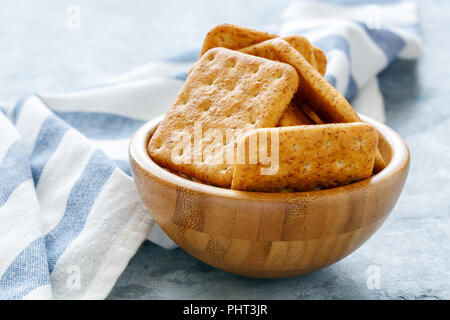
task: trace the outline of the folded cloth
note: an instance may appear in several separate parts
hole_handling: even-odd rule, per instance
[[[149,64],[110,80],[106,85],[74,93],[58,94],[32,94],[25,97],[14,106],[0,108],[0,299],[104,299],[139,246],[146,238],[166,248],[174,248],[174,244],[153,221],[141,201],[132,180],[127,155],[128,142],[134,131],[146,121],[164,113],[175,97],[182,85],[188,70],[199,55],[196,50],[162,62]],[[417,5],[415,1],[382,1],[378,7],[366,1],[314,2],[296,3],[285,11],[283,24],[272,29],[281,33],[300,33],[305,35],[326,52],[328,59],[327,79],[350,99],[359,111],[383,121],[383,106],[376,75],[396,58],[413,59],[419,57],[422,51],[418,34]]]
[[[283,16],[286,21],[281,28],[281,33],[299,33],[304,35],[315,45],[325,51],[328,59],[328,64],[326,77],[352,104],[357,111],[380,121],[384,122],[385,118],[383,99],[378,86],[377,74],[387,67],[395,59],[417,59],[423,54],[418,25],[419,21],[417,1],[404,0],[367,0],[361,1],[335,0],[333,1],[309,1],[292,4],[285,12]]]

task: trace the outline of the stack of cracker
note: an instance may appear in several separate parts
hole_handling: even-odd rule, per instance
[[[386,167],[378,149],[378,132],[371,126],[362,122],[347,100],[324,78],[327,60],[323,51],[313,45],[304,37],[298,35],[279,37],[273,34],[227,24],[222,24],[212,29],[205,38],[199,59],[190,71],[183,87],[149,142],[148,151],[153,160],[163,167],[212,185],[239,190],[269,192],[306,191],[340,186],[367,178]]]

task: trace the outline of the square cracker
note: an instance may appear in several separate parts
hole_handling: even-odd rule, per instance
[[[304,121],[301,117],[297,116],[290,110],[289,106],[283,114],[280,120],[279,126],[286,126],[286,124],[293,125],[318,124],[325,124],[317,115],[312,108],[308,106],[308,105],[300,96],[297,91],[290,103],[290,105],[297,113],[301,115],[305,115],[309,121]]]
[[[288,43],[303,56],[305,60],[315,68],[320,74],[324,75],[326,71],[327,59],[325,53],[319,48],[312,45],[306,37],[299,35],[290,35],[286,36],[278,37]],[[264,55],[264,57],[269,59],[276,60],[277,58],[276,53],[271,53],[271,51],[267,49],[267,44],[264,40],[247,47],[239,49],[241,52],[258,56]]]
[[[299,94],[309,106],[311,106],[318,115],[324,122],[331,123],[340,123],[357,122],[361,121],[358,115],[345,98],[313,67],[306,60],[297,50],[284,40],[276,38],[258,44],[258,50],[255,55],[287,63],[293,66],[298,72],[300,81],[299,88]],[[377,172],[381,171],[386,165],[379,151],[377,149],[374,171]]]
[[[224,47],[230,49],[239,50],[242,52],[255,55],[253,51],[258,49],[258,43],[277,37],[276,35],[230,24],[222,24],[216,26],[208,32],[204,40],[203,46],[201,51],[201,55],[211,48],[218,47]],[[289,35],[281,38],[289,43],[304,56],[307,61],[323,75],[325,72],[327,63],[325,54],[319,48],[312,46],[310,42],[304,37],[299,35]],[[307,122],[300,122],[301,118],[295,115],[306,113],[316,123],[323,123],[323,121],[319,118],[315,112],[304,103],[296,99],[289,110],[290,111],[282,116],[280,125],[295,125],[307,124]],[[300,109],[298,112],[294,108]]]
[[[204,40],[200,55],[201,56],[209,49],[217,47],[223,47],[234,50],[237,50],[246,48],[264,41],[278,37],[277,35],[252,29],[230,24],[220,24],[211,29],[207,34]],[[323,75],[325,74],[327,62],[327,58],[323,51],[319,48],[311,45],[309,41],[305,37],[298,35],[288,35],[281,38],[289,43],[304,56],[307,61],[311,64]]]
[[[321,49],[312,46],[308,39],[300,35],[288,35],[280,38],[287,42],[304,57],[305,60],[320,73],[324,75],[326,68],[327,61],[326,56]],[[279,126],[287,126],[309,124],[315,123],[320,124],[324,123],[316,113],[297,95],[296,95],[285,112],[280,120]],[[241,52],[267,58],[273,60],[278,60],[278,56],[276,52],[270,49],[267,42],[261,42],[239,50]],[[303,121],[306,119],[300,116],[304,114],[312,121]]]
[[[365,123],[356,122],[354,123],[317,125],[256,129],[249,132],[239,141],[238,150],[245,150],[247,157],[245,163],[235,162],[233,178],[231,188],[240,190],[270,192],[291,191],[304,191],[341,186],[370,177],[372,173],[378,141],[378,133],[373,127]],[[261,158],[261,149],[269,154],[271,160],[263,164]],[[253,148],[249,152],[249,145],[251,140],[259,142],[253,144]],[[262,169],[268,170],[268,167],[272,167],[273,171],[263,173]],[[267,141],[267,146],[261,147],[261,141]],[[257,160],[250,164],[250,156]],[[278,145],[278,150],[272,146],[272,142]],[[278,159],[271,154],[278,154]]]
[[[304,125],[311,125],[315,123],[294,103],[292,99],[287,108],[286,108],[279,121],[278,126],[283,127],[289,126]]]
[[[277,37],[277,35],[252,29],[230,24],[220,24],[211,29],[207,34],[204,40],[200,55],[200,56],[210,49],[217,47],[222,47],[234,50],[236,50],[270,39]]]
[[[221,24],[212,28],[207,34],[204,40],[201,51],[200,56],[210,49],[217,47],[223,47],[228,49],[237,50],[247,48],[247,50],[251,50],[250,46],[260,43],[264,41],[278,37],[277,35],[231,24]],[[289,43],[304,56],[307,61],[322,74],[325,74],[327,61],[324,52],[319,48],[311,45],[309,41],[304,36],[298,35],[289,35],[281,37],[281,38]],[[252,53],[243,51],[245,53]]]
[[[234,158],[229,159],[230,149],[234,151],[239,137],[246,130],[264,127],[275,127],[298,87],[298,75],[294,68],[290,65],[241,53],[223,48],[216,48],[210,50],[200,58],[186,80],[174,103],[169,109],[150,141],[148,151],[153,160],[164,167],[177,171],[207,183],[223,187],[229,187],[231,183]],[[195,128],[200,124],[203,133],[200,137],[202,143],[194,143]],[[191,150],[187,147],[182,150],[178,148],[182,140],[186,138],[186,145],[194,144]],[[236,129],[233,139],[227,139],[228,129]],[[222,135],[223,139],[215,139],[217,131]],[[211,135],[207,135],[208,130],[213,130]]]

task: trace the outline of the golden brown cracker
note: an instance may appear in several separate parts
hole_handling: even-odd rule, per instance
[[[320,115],[323,118],[329,122],[349,122],[358,121],[359,117],[350,105],[340,93],[304,59],[304,57],[285,41],[277,38],[263,42],[258,45],[258,51],[254,54],[260,57],[267,57],[271,59],[287,63],[291,65],[298,71],[301,83],[299,87],[299,91],[301,95]]]
[[[316,68],[321,75],[325,75],[327,66],[327,58],[325,54],[320,48],[313,46],[313,49],[316,62],[317,66],[317,68]]]
[[[298,35],[283,36],[281,38],[292,45],[305,59],[310,64],[319,71],[319,68],[322,72],[324,68],[323,64],[325,63],[325,69],[326,67],[326,56],[325,61],[320,57],[320,65],[315,58],[316,55],[321,56],[320,52],[324,53],[320,49],[313,47],[309,41],[305,37]],[[309,124],[300,121],[302,120],[297,116],[297,112],[290,112],[297,108],[301,114],[307,114],[310,119],[315,123],[320,124],[324,123],[316,113],[303,101],[299,97],[295,97],[291,103],[291,108],[288,108],[286,114],[282,115],[280,126],[286,126],[286,124],[293,125]],[[276,52],[269,49],[266,42],[262,42],[257,44],[238,50],[245,53],[263,57],[273,60],[279,60]]]
[[[312,121],[313,123],[318,124],[324,124],[324,121],[316,114],[314,110],[307,105],[304,101],[299,101],[298,103],[297,101],[298,107],[298,108],[302,110],[302,112],[308,116]]]
[[[250,51],[254,48],[246,48],[264,41],[278,37],[277,35],[231,24],[220,24],[211,29],[207,34],[204,40],[200,55],[201,56],[209,49],[217,47],[223,47],[234,50],[245,49]],[[320,48],[311,45],[308,39],[300,35],[289,35],[281,37],[281,38],[289,43],[304,56],[307,61],[323,75],[325,74],[327,61],[326,56]],[[253,53],[243,51],[242,52],[251,54]]]
[[[278,126],[283,127],[289,126],[304,125],[309,125],[314,124],[302,110],[295,105],[294,105],[292,101],[291,102],[286,109],[280,118]]]
[[[318,65],[315,56],[315,52],[314,48],[311,44],[308,39],[303,36],[299,35],[292,35],[288,36],[284,36],[280,38],[284,40],[287,42],[303,56],[307,62],[311,64],[315,69],[318,69]]]
[[[276,35],[252,29],[230,24],[220,24],[211,29],[207,34],[204,40],[200,55],[200,56],[210,49],[217,47],[224,47],[229,49],[236,50],[270,39],[277,37]]]
[[[299,93],[308,105],[313,108],[316,113],[324,122],[331,123],[357,122],[361,120],[358,115],[345,98],[315,69],[308,63],[304,57],[287,42],[279,38],[275,38],[264,42],[258,45],[258,56],[287,63],[293,66],[298,72],[300,81],[299,86]],[[374,168],[375,172],[381,171],[385,167],[385,163],[378,149]]]
[[[313,66],[316,70],[321,71],[324,67],[324,63],[326,69],[326,57],[320,49],[316,47],[312,46],[308,39],[303,36],[299,35],[289,35],[287,36],[283,36],[279,38],[287,42],[304,57],[305,60]],[[263,41],[247,47],[238,50],[241,52],[253,55],[268,58],[266,59],[277,60],[278,58],[277,53],[272,51],[267,45],[267,42]],[[316,55],[320,60],[320,66],[316,60]],[[325,61],[323,60],[323,56],[325,56]]]
[[[278,54],[279,61],[291,64],[299,73],[300,82],[299,91],[302,97],[315,111],[322,120],[329,122],[355,122],[360,121],[359,116],[344,97],[318,72],[291,46],[285,41],[278,39],[274,39],[273,42]],[[386,165],[378,149],[377,148],[374,169],[375,173],[381,171]]]
[[[231,189],[240,190],[270,192],[291,191],[304,191],[341,186],[370,177],[372,173],[378,141],[378,133],[372,126],[361,122],[354,123],[315,125],[288,127],[255,129],[249,132],[239,141],[238,150],[246,150],[245,162],[235,163]],[[249,148],[251,140],[258,141],[257,147]],[[254,164],[250,164],[250,159],[257,159]],[[266,140],[268,145],[263,145]]]
[[[229,187],[231,183],[234,158],[228,159],[230,149],[234,150],[236,142],[231,139],[227,139],[228,129],[236,129],[239,137],[239,130],[243,131],[255,128],[268,127],[275,127],[284,111],[298,87],[298,75],[294,68],[290,65],[241,53],[223,48],[210,49],[201,57],[186,80],[174,103],[169,109],[153,136],[148,147],[149,155],[160,165],[217,186]],[[195,141],[195,135],[200,126],[203,134]],[[192,141],[195,145],[190,148]]]
[[[215,27],[209,32],[205,38],[201,54],[214,47],[225,47],[229,49],[239,49],[241,52],[254,55],[259,56],[258,52],[259,48],[258,44],[266,40],[276,37],[275,35],[251,29],[229,24],[223,24]],[[326,68],[326,57],[320,49],[312,46],[308,39],[303,36],[297,35],[289,35],[281,38],[289,43],[316,69],[324,75]],[[315,123],[323,123],[313,110],[303,103],[295,103],[301,110],[298,112],[307,112]],[[299,118],[295,116],[295,112],[290,112],[282,117],[284,123],[289,123],[293,125]],[[270,59],[267,51],[264,56]],[[277,60],[274,54],[273,59]],[[296,123],[300,125],[304,123]],[[317,56],[318,61],[315,60]],[[264,45],[262,49],[264,50]],[[305,107],[303,111],[303,106]]]
[[[316,124],[325,124],[320,118],[314,111],[314,110],[307,105],[299,96],[299,94],[295,94],[289,105],[292,107],[290,108],[288,107],[280,120],[281,123],[282,119],[284,123],[290,123],[290,125]],[[305,121],[294,113],[293,112],[289,112],[291,108],[297,110],[300,116],[305,116],[310,122],[303,122]],[[280,125],[281,126],[287,126],[285,125]]]

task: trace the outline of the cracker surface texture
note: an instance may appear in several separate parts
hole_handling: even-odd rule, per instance
[[[361,121],[356,112],[342,94],[335,88],[293,47],[283,39],[275,38],[258,44],[258,51],[256,55],[262,57],[283,62],[292,65],[298,72],[300,81],[298,90],[301,97],[304,99],[308,106],[311,106],[320,118],[322,120],[327,123],[344,123]],[[376,158],[374,168],[375,172],[381,171],[386,165],[379,151],[377,150]]]
[[[286,109],[282,115],[281,119],[279,121],[279,126],[281,127],[301,125],[311,125],[315,123],[296,105],[295,105],[293,101],[291,101]]]
[[[255,165],[248,162],[235,164],[231,189],[266,192],[295,191],[306,191],[341,186],[370,177],[372,173],[378,141],[378,133],[372,126],[361,122],[350,123],[255,129],[248,133],[240,140],[238,148],[246,150],[246,160],[256,156],[259,158]],[[272,174],[262,174],[262,169],[275,168],[277,167],[274,163],[269,163],[261,157],[261,144],[263,140],[267,140],[267,150],[262,150],[264,155],[269,154],[272,160],[276,158],[269,153],[275,149],[272,144],[278,141],[278,171],[272,170]],[[249,141],[258,139],[258,149],[249,150]]]
[[[298,53],[300,53],[309,64],[323,75],[325,73],[327,60],[325,55],[319,48],[312,46],[308,39],[303,36],[298,35],[282,36],[281,39],[289,43]],[[302,114],[306,114],[308,118],[312,120],[313,123],[320,124],[324,123],[316,113],[297,95],[296,95],[290,104],[291,108],[288,108],[280,120],[280,126],[286,126],[310,124],[310,122],[301,121],[301,118],[297,116],[298,113]],[[270,42],[264,41],[239,50],[241,52],[253,55],[267,58],[272,60],[279,61],[278,53],[270,47],[273,45]],[[299,109],[299,112],[293,112],[295,108]],[[319,60],[315,60],[317,56]]]
[[[201,55],[211,48],[220,47],[236,50],[249,54],[262,57],[273,60],[278,60],[277,52],[268,49],[265,40],[274,39],[277,35],[267,33],[252,29],[229,24],[221,24],[210,30],[204,40]],[[280,37],[294,47],[306,60],[309,63],[323,75],[325,74],[327,61],[326,56],[321,49],[312,46],[308,39],[300,35],[290,35]],[[314,123],[320,124],[324,123],[316,113],[303,101],[297,99],[292,102],[295,107],[300,109],[299,113],[304,114],[305,112]],[[288,112],[282,116],[280,125],[301,125],[306,123],[299,121],[300,117],[296,117],[297,112]],[[289,111],[293,111],[291,107]]]
[[[291,100],[298,87],[298,75],[295,69],[290,65],[241,53],[223,48],[216,48],[210,50],[200,58],[186,80],[175,101],[169,109],[150,141],[148,151],[153,160],[162,166],[179,172],[216,186],[229,187],[231,183],[234,159],[229,159],[231,150],[235,150],[238,139],[245,131],[256,128],[276,127],[282,114]],[[235,130],[233,139],[226,139],[231,129]],[[201,126],[201,136],[195,140],[196,133]],[[186,147],[180,149],[180,144]]]
[[[303,36],[299,35],[290,35],[278,38],[285,41],[291,45],[298,53],[302,55],[307,62],[314,68],[317,69],[318,67],[315,57],[315,49],[311,44],[308,39]],[[241,52],[257,56],[264,57],[268,59],[275,60],[279,60],[278,55],[276,51],[272,50],[270,42],[263,41],[247,47],[238,50]]]
[[[320,48],[313,46],[313,49],[318,71],[322,76],[325,75],[327,66],[327,58],[325,54]]]
[[[252,29],[230,24],[221,24],[216,26],[208,32],[204,40],[200,55],[202,55],[210,49],[217,47],[222,47],[234,50],[236,50],[270,39],[277,37],[276,35]]]

